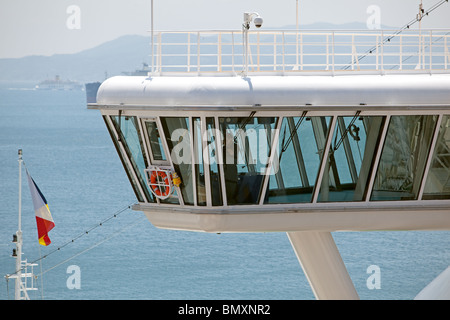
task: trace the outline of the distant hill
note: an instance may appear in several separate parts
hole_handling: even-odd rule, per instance
[[[106,73],[108,77],[121,74],[125,71],[133,71],[142,67],[142,63],[146,62],[149,63],[151,51],[150,44],[151,40],[150,37],[135,35],[126,35],[87,50],[72,54],[57,54],[50,56],[29,56],[21,58],[11,59],[0,59],[0,81],[23,81],[38,82],[46,79],[53,78],[58,74],[62,80],[68,79],[83,82],[103,81]],[[365,23],[352,23],[341,25],[334,25],[326,23],[317,23],[306,26],[301,26],[302,30],[309,29],[366,29]],[[296,26],[286,26],[279,29],[292,29]]]
[[[105,72],[109,76],[121,74],[124,71],[131,71],[140,68],[143,62],[150,60],[150,37],[135,35],[127,35],[100,45],[96,47],[73,54],[57,54],[50,56],[30,56],[14,59],[0,59],[0,81],[40,81],[50,78],[54,78],[57,74],[62,79],[76,80],[82,82],[97,81],[101,81],[105,79]]]

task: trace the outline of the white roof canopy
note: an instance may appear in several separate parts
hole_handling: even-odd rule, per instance
[[[216,77],[212,76],[204,77],[175,76],[155,77],[141,77],[119,76],[108,79],[102,84],[98,91],[96,108],[119,106],[124,109],[134,106],[147,107],[162,106],[170,107],[183,106],[300,106],[355,106],[359,105],[378,106],[450,106],[450,75],[442,74],[429,74],[409,75],[351,75],[329,76],[258,76],[246,77],[234,76]]]

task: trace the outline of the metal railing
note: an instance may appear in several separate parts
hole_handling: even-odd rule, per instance
[[[405,30],[401,32],[393,30],[344,30],[336,31],[314,30],[303,31],[289,30],[251,31],[247,33],[240,31],[175,31],[155,32],[153,41],[152,74],[163,74],[167,72],[192,73],[224,73],[239,74],[245,72],[299,73],[324,71],[333,72],[361,71],[386,73],[410,70],[414,72],[435,72],[449,70],[450,64],[450,30]],[[243,47],[248,36],[248,51]],[[245,52],[249,52],[246,60]]]

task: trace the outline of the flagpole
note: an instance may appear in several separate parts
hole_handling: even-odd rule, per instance
[[[21,294],[22,268],[21,264],[22,258],[22,232],[21,227],[22,195],[22,161],[23,163],[22,154],[22,149],[18,150],[19,174],[19,189],[18,212],[18,230],[16,233],[17,238],[16,247],[16,267],[15,290],[15,300],[21,300]]]
[[[22,168],[23,164],[22,153],[22,149],[19,149],[18,152],[19,172],[18,195],[18,228],[17,232],[13,236],[13,242],[16,243],[16,249],[13,249],[13,252],[12,256],[16,259],[16,266],[14,274],[10,275],[6,275],[7,280],[11,279],[15,279],[15,290],[14,299],[17,300],[23,300],[21,299],[30,300],[27,290],[37,290],[34,286],[34,276],[33,267],[38,265],[33,263],[28,263],[27,260],[22,260],[22,251],[23,241],[21,225],[22,211]],[[31,278],[31,285],[29,288],[28,285],[27,278]],[[28,267],[31,267],[31,272],[28,271]],[[25,278],[24,282],[22,278]]]

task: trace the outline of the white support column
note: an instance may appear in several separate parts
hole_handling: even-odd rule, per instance
[[[347,270],[332,236],[330,232],[324,232],[307,231],[303,232],[287,232],[288,237],[312,289],[317,300],[357,300],[359,297],[350,278]]]

